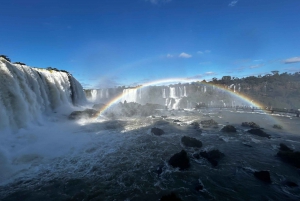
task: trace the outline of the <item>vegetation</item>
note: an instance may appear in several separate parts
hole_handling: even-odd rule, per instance
[[[10,62],[11,62],[10,58],[8,56],[4,55],[0,55],[0,58],[2,58],[7,61]]]
[[[14,64],[25,65],[27,64],[20,62],[14,62]]]

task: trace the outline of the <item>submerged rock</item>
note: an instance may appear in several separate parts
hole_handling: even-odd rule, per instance
[[[68,118],[71,120],[72,120],[83,118],[89,118],[96,117],[98,115],[98,111],[93,109],[87,109],[83,111],[75,111],[70,114]]]
[[[202,147],[202,142],[198,140],[195,138],[190,137],[186,136],[183,136],[181,139],[182,144],[187,147],[195,147],[199,148]]]
[[[168,163],[175,168],[179,167],[180,170],[184,170],[189,168],[190,167],[190,163],[189,158],[187,155],[187,152],[184,150],[183,150],[180,152],[175,154],[169,159]]]
[[[256,128],[260,128],[260,126],[253,122],[242,122],[241,126],[245,127]]]
[[[255,171],[254,174],[255,177],[262,181],[269,183],[271,183],[270,172],[268,171]]]
[[[285,145],[286,144],[281,143],[280,145],[280,149],[278,153],[277,152],[277,156],[281,158],[281,160],[290,164],[298,168],[300,168],[300,152],[296,151],[294,151],[290,148]]]
[[[290,181],[285,181],[284,180],[283,185],[293,188],[294,187],[298,187],[298,184],[294,182]]]
[[[206,152],[207,151],[200,152],[200,156],[207,159],[213,166],[217,166],[218,165],[218,161],[225,156],[223,153],[216,149],[217,150],[213,150]]]
[[[155,135],[159,136],[165,133],[164,132],[162,129],[154,127],[154,128],[151,129],[151,133]]]
[[[263,131],[264,130],[258,129],[251,129],[246,132],[248,132],[254,135],[256,135],[262,137],[266,137],[270,139],[271,136]]]
[[[173,191],[171,194],[165,195],[161,197],[160,201],[183,201],[178,197],[177,196]]]
[[[274,123],[273,128],[278,129],[282,129],[282,126],[277,124],[275,124]]]
[[[224,126],[221,130],[223,132],[236,132],[236,128],[234,126],[230,125],[228,125]]]

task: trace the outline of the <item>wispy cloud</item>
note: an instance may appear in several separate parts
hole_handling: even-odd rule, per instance
[[[183,52],[178,56],[181,58],[191,58],[193,56],[189,54],[188,54],[184,52]]]
[[[289,68],[284,68],[285,71],[293,73],[291,72],[300,72],[300,68],[298,67],[291,67]]]
[[[167,58],[172,58],[175,57],[171,54],[167,54]]]
[[[300,57],[292,57],[294,58],[290,58],[283,61],[285,64],[297,63],[300,62]]]
[[[255,65],[249,66],[250,69],[259,68],[265,65],[261,64],[257,64],[259,65]]]
[[[197,51],[197,54],[203,54],[203,51]]]
[[[217,73],[209,71],[210,72],[206,72],[205,75],[216,75]]]
[[[238,0],[233,0],[235,1],[231,1],[228,6],[233,7],[238,3]]]
[[[186,78],[189,79],[199,79],[203,78],[203,75],[201,74],[200,74]]]
[[[171,2],[173,0],[146,0],[146,1],[156,5],[158,4],[167,3]]]
[[[211,53],[211,50],[206,50],[204,51],[197,51],[197,54],[206,54],[204,53],[208,54],[206,53]]]

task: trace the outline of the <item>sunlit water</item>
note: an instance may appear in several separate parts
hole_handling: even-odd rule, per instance
[[[95,120],[83,120],[76,122],[71,122],[61,117],[53,120],[49,124],[22,131],[6,142],[8,150],[2,157],[1,177],[0,200],[158,200],[162,195],[174,192],[183,200],[300,200],[300,187],[292,188],[286,186],[282,183],[287,180],[295,182],[299,184],[300,178],[299,170],[283,162],[276,157],[280,143],[284,143],[295,150],[300,150],[300,119],[287,114],[275,115],[271,116],[260,112],[255,113],[238,111],[157,111],[156,117],[126,118],[113,120],[101,117]],[[206,159],[194,159],[192,155],[199,150],[185,147],[179,142],[184,135],[194,137],[202,141],[203,146],[200,150],[218,149],[226,155],[214,168]],[[167,162],[171,156],[183,149],[187,150],[191,163],[190,169],[183,171],[170,167]],[[254,121],[273,137],[269,139],[252,135],[246,132],[247,128],[241,127],[241,123],[247,121]],[[188,124],[194,121],[198,121],[212,119],[219,123],[219,128],[203,128],[201,133]],[[272,183],[266,184],[255,178],[252,172],[257,170],[270,170]],[[223,133],[219,130],[226,124],[234,125],[239,132],[233,134]],[[162,128],[166,132],[161,136],[154,136],[150,131],[152,127]],[[271,127],[276,123],[280,123],[284,129],[278,130]],[[204,190],[198,191],[194,188],[199,184],[203,184]],[[158,168],[162,168],[162,173],[158,174]],[[176,118],[182,122],[173,123]],[[165,120],[160,115],[168,115]]]

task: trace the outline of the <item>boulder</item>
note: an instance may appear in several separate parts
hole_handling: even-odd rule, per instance
[[[262,137],[266,137],[270,139],[271,136],[263,131],[263,130],[255,128],[256,129],[251,129],[246,132],[248,132],[254,135],[256,135]]]
[[[154,128],[151,129],[151,133],[155,135],[159,136],[165,133],[164,132],[162,129],[154,127]]]
[[[214,127],[214,128],[218,127],[218,123],[212,119],[208,120],[205,120],[200,122],[203,126],[204,127]]]
[[[275,124],[274,123],[273,128],[278,129],[282,129],[282,126],[277,124]]]
[[[200,156],[207,159],[213,166],[217,166],[218,165],[218,161],[225,156],[223,153],[216,149],[217,150],[213,150],[206,152],[207,151],[200,152]]]
[[[106,106],[106,105],[102,103],[97,103],[99,104],[94,104],[92,108],[96,110],[100,110]]]
[[[93,109],[87,109],[83,111],[74,111],[70,114],[68,118],[71,120],[73,120],[83,118],[89,118],[96,117],[98,115],[98,111]]]
[[[240,124],[244,127],[256,128],[260,128],[260,126],[253,122],[242,122],[242,124]]]
[[[228,125],[224,126],[221,130],[223,132],[236,132],[236,128],[234,126],[230,125]]]
[[[175,123],[180,122],[182,121],[176,119],[177,120],[172,121]]]
[[[183,136],[181,139],[182,144],[187,147],[195,147],[199,148],[202,147],[202,142],[198,140],[195,138],[190,137],[186,136]]]
[[[282,143],[280,143],[280,149],[279,147],[280,151],[287,151],[292,152],[293,150],[286,145]]]
[[[282,151],[281,148],[282,150],[282,145],[278,153],[277,154],[278,157],[285,162],[286,162],[298,168],[300,168],[300,152],[296,151],[296,152],[287,147],[285,148],[283,148],[284,150],[288,150],[286,151]]]
[[[271,183],[270,172],[268,171],[255,171],[254,174],[255,177],[262,181],[269,183]]]
[[[182,201],[179,197],[178,198],[176,194],[172,192],[171,194],[165,195],[161,197],[160,201]]]
[[[196,191],[202,191],[204,189],[203,185],[199,184],[197,184],[195,188]]]
[[[189,158],[186,151],[182,150],[181,152],[175,154],[169,159],[168,163],[175,168],[177,168],[177,166],[180,170],[184,170],[189,168],[190,167],[190,163]]]
[[[294,182],[290,181],[285,181],[284,180],[283,185],[293,188],[294,187],[298,187],[298,184]]]
[[[200,124],[197,122],[195,121],[190,124],[190,125],[194,127],[192,128],[199,129],[200,128]]]

